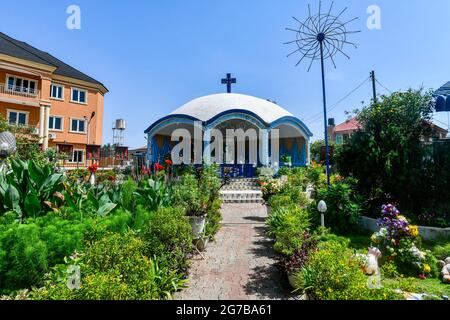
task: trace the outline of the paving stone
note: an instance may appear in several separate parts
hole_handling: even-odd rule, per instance
[[[197,256],[193,259],[189,277],[189,288],[175,294],[174,298],[178,300],[229,300],[233,299],[246,300],[253,299],[270,300],[268,299],[279,300],[295,299],[288,284],[287,280],[275,266],[276,261],[273,249],[273,243],[267,236],[264,222],[267,215],[267,209],[265,205],[257,203],[228,203],[223,205],[222,212],[223,216],[222,227],[216,237],[216,241],[209,243],[207,250],[203,254],[206,258],[203,260]]]

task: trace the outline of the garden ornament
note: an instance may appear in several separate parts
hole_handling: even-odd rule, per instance
[[[441,272],[442,280],[445,283],[450,284],[450,257],[448,257],[444,260],[446,261],[440,261],[440,265],[442,268]]]
[[[378,262],[378,260],[381,256],[381,252],[378,248],[374,247],[370,247],[372,248],[369,248],[367,266],[365,270],[367,275],[379,275],[380,273]]]

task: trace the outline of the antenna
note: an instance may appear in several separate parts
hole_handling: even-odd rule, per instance
[[[295,44],[297,48],[292,52],[288,54],[288,57],[297,53],[301,56],[296,65],[297,67],[303,61],[309,59],[308,73],[310,71],[314,61],[320,60],[322,73],[322,83],[325,133],[326,157],[327,181],[330,187],[330,171],[329,148],[327,124],[327,115],[326,92],[325,79],[324,60],[331,59],[334,67],[336,67],[334,56],[339,53],[350,59],[350,56],[344,52],[344,46],[347,44],[357,48],[356,44],[347,40],[349,34],[361,32],[359,31],[348,31],[345,26],[359,18],[352,19],[345,22],[341,22],[341,17],[347,9],[347,7],[342,10],[337,16],[332,14],[334,2],[332,2],[330,8],[325,12],[322,11],[322,1],[319,1],[319,6],[318,13],[314,15],[311,14],[311,8],[308,4],[308,17],[303,22],[295,17],[292,18],[300,25],[296,29],[286,28],[289,31],[295,32],[296,36],[295,40],[284,43],[287,44]]]

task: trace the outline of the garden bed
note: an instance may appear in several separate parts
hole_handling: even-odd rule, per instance
[[[421,236],[424,240],[430,241],[446,240],[450,242],[450,228],[442,228],[432,227],[418,226],[419,232]],[[380,228],[377,223],[377,219],[371,218],[365,216],[361,216],[360,220],[359,225],[362,229],[371,231],[372,232],[377,232]]]
[[[10,159],[10,169],[0,172],[0,277],[0,294],[5,299],[12,298],[46,300],[133,300],[170,299],[173,293],[186,287],[189,258],[194,252],[194,236],[188,215],[207,213],[206,227],[202,231],[202,239],[213,238],[220,225],[220,202],[218,194],[221,183],[215,167],[205,167],[202,171],[188,170],[175,182],[171,182],[171,164],[170,159],[156,171],[151,172],[144,168],[132,178],[128,175],[119,183],[108,175],[92,186],[86,174],[97,174],[97,168],[94,164],[88,171],[62,172],[51,163]]]
[[[280,268],[293,285],[293,289],[300,294],[306,294],[310,299],[331,300],[358,300],[443,299],[450,294],[450,285],[444,284],[438,276],[440,270],[437,261],[445,259],[450,253],[448,240],[439,243],[425,242],[420,236],[423,229],[409,223],[394,206],[384,206],[380,213],[382,233],[376,219],[361,219],[362,203],[352,186],[352,182],[336,175],[331,177],[332,185],[328,188],[325,181],[326,177],[321,166],[316,165],[303,169],[296,169],[286,173],[287,177],[283,181],[264,178],[263,191],[270,209],[267,221],[269,235],[275,240],[274,248],[279,253]],[[325,229],[320,226],[320,214],[317,208],[318,200],[325,200],[328,209],[325,215],[325,225],[330,229]],[[314,185],[318,192],[312,202],[305,198],[304,192],[309,185]],[[361,225],[361,220],[367,223]]]

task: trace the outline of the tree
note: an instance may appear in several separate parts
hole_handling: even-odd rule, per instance
[[[39,163],[45,162],[45,154],[41,150],[39,143],[39,136],[35,132],[34,128],[30,127],[26,127],[11,125],[8,122],[4,117],[0,115],[0,132],[8,131],[14,134],[16,138],[16,142],[17,150],[16,155],[23,160],[30,160],[32,159]]]
[[[325,140],[321,139],[323,140],[318,140],[312,143],[310,148],[311,160],[312,160],[318,163],[325,163],[326,159],[325,158]],[[340,152],[341,147],[331,140],[329,143],[330,155],[330,164],[333,165],[335,164],[334,157],[336,154]]]
[[[378,103],[374,103],[355,114],[361,124],[362,129],[354,133],[337,158],[338,169],[342,175],[357,177],[359,192],[367,198],[372,200],[373,210],[378,211],[379,207],[383,202],[390,201],[396,202],[406,211],[419,213],[424,208],[431,197],[430,192],[435,186],[429,170],[432,165],[430,158],[430,146],[423,142],[423,137],[433,137],[433,130],[430,124],[434,107],[434,100],[431,92],[409,90],[405,92],[398,92],[388,96],[382,96]]]

